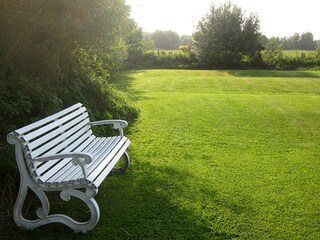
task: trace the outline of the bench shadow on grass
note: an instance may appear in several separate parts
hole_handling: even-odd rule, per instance
[[[186,180],[194,177],[173,167],[167,167],[153,166],[147,163],[138,163],[131,170],[134,174],[129,173],[125,181],[118,180],[110,182],[107,188],[106,192],[108,198],[102,208],[102,213],[109,216],[109,219],[106,215],[99,226],[111,235],[121,236],[121,239],[229,239],[238,238],[240,234],[233,232],[226,232],[214,227],[218,225],[219,217],[215,210],[220,207],[228,209],[236,214],[240,214],[249,210],[236,203],[227,200],[222,202],[215,190],[207,187],[198,186],[201,190],[196,190],[190,189]],[[200,213],[198,208],[193,210],[191,202],[199,200],[197,194],[200,191],[203,198],[203,211],[210,211],[210,213],[204,214]],[[206,206],[209,201],[215,207],[213,208]],[[120,187],[123,191],[118,191]],[[141,171],[141,174],[136,173]],[[208,218],[204,217],[206,214]]]
[[[313,72],[309,71],[289,70],[288,71],[284,70],[222,70],[220,71],[231,75],[235,77],[272,77],[277,78],[275,77],[284,78],[320,78],[320,72],[318,73]]]
[[[64,225],[56,223],[50,224],[32,230],[26,230],[13,226],[11,230],[4,235],[4,239],[233,239],[239,237],[239,234],[226,232],[214,228],[219,217],[215,214],[208,219],[201,219],[200,215],[183,204],[183,199],[190,201],[195,197],[193,192],[189,194],[185,189],[189,187],[184,184],[185,180],[192,177],[187,174],[169,166],[161,167],[137,162],[136,166],[134,166],[124,175],[110,175],[99,189],[99,193],[95,198],[100,208],[100,219],[96,227],[91,231],[85,234],[75,233],[70,229]],[[80,221],[88,219],[89,215],[84,204],[72,198],[71,202],[61,204],[56,202],[58,197],[52,203],[54,214],[57,209],[58,213],[68,214],[71,212],[72,217]],[[241,214],[248,210],[236,203],[216,199],[217,192],[213,189],[204,188],[201,192],[215,205],[219,205],[224,207],[237,214]],[[182,198],[182,204],[177,204],[176,200]]]

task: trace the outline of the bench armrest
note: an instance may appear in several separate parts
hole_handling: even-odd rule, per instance
[[[60,159],[65,158],[72,158],[72,161],[73,165],[80,165],[84,178],[87,178],[87,173],[86,164],[88,164],[92,162],[93,158],[90,154],[85,153],[81,153],[73,152],[71,153],[64,153],[51,155],[43,157],[39,157],[32,159],[33,161],[42,162],[47,161]]]
[[[119,130],[120,136],[123,136],[123,129],[128,126],[128,123],[126,121],[122,120],[103,120],[99,121],[89,122],[88,124],[92,126],[104,125],[109,124],[113,124],[113,128]]]

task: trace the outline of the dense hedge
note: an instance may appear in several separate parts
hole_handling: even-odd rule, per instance
[[[195,69],[199,68],[199,64],[193,51],[188,47],[186,48],[180,48],[180,50],[151,50],[142,52],[135,60],[134,62],[129,62],[126,68],[154,68],[177,69]]]
[[[262,59],[264,67],[270,69],[271,69],[293,70],[301,68],[308,69],[314,68],[312,69],[319,69],[320,67],[320,50],[307,53],[306,52],[302,52],[293,56],[286,54],[281,50],[275,49],[269,49],[271,50],[266,50],[262,52]]]
[[[262,69],[285,70],[294,70],[302,68],[305,69],[320,69],[320,51],[304,52],[303,51],[298,54],[293,55],[287,54],[283,51],[278,49],[262,50],[253,57],[247,56],[242,56],[242,60],[235,66],[232,68],[241,69]],[[223,69],[225,66],[212,66],[201,63],[196,56],[192,48],[188,46],[184,46],[177,50],[151,50],[145,51],[141,50],[138,55],[136,53],[134,60],[128,61],[126,67],[129,68],[151,68],[174,69]]]

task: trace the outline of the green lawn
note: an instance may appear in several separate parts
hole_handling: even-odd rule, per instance
[[[121,176],[110,176],[101,187],[96,198],[101,210],[101,218],[95,229],[86,235],[75,234],[62,225],[52,224],[32,231],[16,230],[14,236],[27,238],[112,239],[320,239],[320,71],[203,71],[181,70],[138,70],[124,72],[118,76],[115,85],[128,93],[128,97],[140,110],[140,115],[136,123],[132,125],[128,134],[132,144],[129,152],[132,162],[129,171]]]

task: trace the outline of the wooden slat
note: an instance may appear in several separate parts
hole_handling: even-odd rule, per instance
[[[42,165],[37,169],[37,173],[38,175],[40,171],[43,172],[48,171],[42,177],[43,181],[45,181],[51,177],[55,172],[57,172],[65,165],[63,161],[59,162],[58,161],[54,160],[51,160],[46,163]],[[91,136],[90,134],[86,134],[82,136],[77,140],[77,144],[83,142]],[[75,147],[74,145],[70,145],[70,146],[60,153],[65,153],[72,152],[72,151]],[[58,162],[57,164],[53,166],[53,164],[56,162],[54,161]],[[50,169],[49,171],[47,170]]]
[[[99,186],[106,177],[110,172],[121,157],[129,146],[130,144],[130,140],[127,139],[123,145],[119,148],[117,152],[115,151],[116,154],[112,154],[108,155],[106,160],[104,161],[107,161],[107,159],[113,157],[113,160],[111,161],[108,160],[109,164],[104,168],[102,172],[99,172],[99,176],[93,181],[94,185],[98,188]],[[99,167],[100,169],[100,166]],[[101,167],[102,169],[102,166]]]
[[[98,166],[100,161],[101,161],[101,157],[104,157],[111,151],[118,141],[117,142],[117,138],[114,137],[110,138],[105,138],[102,144],[98,148],[103,150],[103,152],[98,150],[99,149],[94,149],[96,150],[91,152],[87,152],[89,153],[92,155],[93,155],[94,161],[91,163],[87,165],[87,168],[88,174],[93,171],[96,166]],[[64,179],[62,180],[67,181],[71,179],[77,179],[82,178],[83,174],[82,175],[82,171],[78,170],[79,171],[75,171],[73,175],[70,175]],[[100,154],[98,155],[97,153],[99,152]],[[92,154],[95,152],[95,155]]]
[[[44,143],[49,141],[54,138],[57,138],[57,136],[63,133],[69,129],[72,128],[71,132],[72,131],[76,131],[76,128],[73,127],[77,125],[77,124],[86,119],[88,120],[88,122],[90,121],[88,117],[89,117],[88,113],[86,113],[79,116],[66,124],[47,134],[28,144],[28,149],[31,151],[36,148],[40,145]]]
[[[114,141],[116,141],[117,138],[116,137],[112,137],[110,138],[104,138],[103,142],[95,149],[93,150],[95,151],[90,152],[94,157],[95,159],[99,158],[97,157],[102,154],[104,150],[105,152],[107,147],[108,149],[108,146],[112,145]]]
[[[54,119],[56,119],[77,109],[81,107],[82,107],[82,105],[81,103],[77,103],[77,104],[71,106],[61,111],[47,117],[43,119],[28,125],[19,129],[15,130],[16,133],[20,135],[24,134],[32,130],[33,129],[40,127],[50,122]]]
[[[65,124],[67,122],[80,115],[85,113],[86,109],[84,107],[79,109],[78,110],[68,114],[68,115],[63,117],[63,118],[58,119],[54,119],[46,125],[31,132],[23,136],[24,140],[26,141],[30,141],[46,133],[51,131],[55,128]]]
[[[103,143],[103,138],[98,138],[98,141],[94,141],[97,143],[95,144],[101,144],[102,141]],[[82,175],[82,171],[79,167],[79,173],[78,171],[79,175]],[[72,149],[70,148],[66,149],[68,150]],[[61,181],[63,180],[62,178]],[[89,151],[88,153],[90,153]]]
[[[52,182],[51,180],[49,181],[48,180],[53,178],[55,175],[59,174],[59,172],[60,170],[65,168],[65,166],[71,163],[72,159],[73,158],[65,158],[63,159],[59,159],[61,160],[57,162],[57,164],[46,170],[49,170],[43,174],[40,178],[41,181],[44,182]]]
[[[93,163],[89,164],[88,169],[88,175],[90,175],[95,169],[95,168],[99,166],[100,162],[102,162],[104,159],[106,155],[110,154],[110,153],[114,148],[120,142],[121,138],[122,137],[113,137],[106,147],[105,146],[104,152],[103,152],[99,155],[94,155],[94,157],[95,161]]]
[[[63,180],[67,177],[66,176],[74,175],[74,173],[72,172],[79,171],[82,173],[80,166],[74,166],[72,162],[70,160],[64,167],[59,170],[59,172],[55,174],[51,177],[46,180],[46,181],[55,182],[65,182],[68,180]],[[79,152],[83,152],[83,149],[90,144],[89,140],[90,141],[92,142],[93,140],[94,139],[90,138],[84,142],[79,146],[75,149],[72,151]]]
[[[94,150],[94,146],[96,146],[99,140],[100,142],[101,138],[95,137],[94,136],[94,140],[82,150],[84,151],[82,152],[86,152],[90,153],[93,148]]]
[[[73,171],[77,169],[82,169],[80,168],[82,167],[73,165],[72,161],[70,161],[62,168],[50,178],[46,181],[49,182],[62,182],[61,178],[62,179],[67,175],[72,174]]]
[[[73,133],[71,136],[72,132],[64,134],[65,135],[61,136],[61,140],[55,145],[55,141],[51,142],[53,143],[48,143],[48,150],[46,146],[42,147],[33,151],[28,155],[30,155],[32,159],[43,155],[50,155],[55,154],[59,152],[78,138],[84,134],[88,133],[92,134],[91,127],[87,126],[85,122],[84,122],[80,124],[82,128],[78,131]]]
[[[39,167],[36,171],[39,176],[40,176],[50,168],[58,162],[61,160],[51,160],[47,162],[45,166]],[[84,143],[83,145],[88,144],[89,144],[93,141],[95,137],[92,134]]]
[[[87,178],[88,180],[93,182],[95,179],[100,173],[108,164],[110,160],[111,157],[115,155],[122,146],[126,142],[127,138],[126,137],[122,137],[120,141],[117,144],[107,156],[93,171],[89,173]]]
[[[64,173],[60,173],[56,178],[52,179],[49,180],[52,181],[67,181],[73,179],[72,176],[79,172],[79,176],[80,174],[83,178],[82,170],[79,166],[75,167],[71,162],[66,166],[68,169],[72,168],[72,172],[70,171]],[[84,152],[83,150],[88,144],[89,143],[85,142],[82,144],[76,149],[74,151],[86,153],[90,153],[88,152]]]

